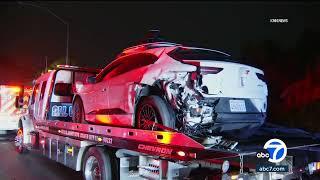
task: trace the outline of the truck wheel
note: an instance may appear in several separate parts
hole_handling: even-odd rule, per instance
[[[141,129],[150,130],[160,130],[154,126],[154,122],[158,123],[170,128],[174,128],[175,126],[175,120],[172,112],[169,108],[167,104],[161,97],[152,95],[152,96],[143,97],[139,103],[138,103],[135,115],[136,123],[137,128]]]
[[[74,101],[72,107],[72,121],[75,123],[88,123],[85,120],[85,116],[83,104],[81,99],[77,97]]]
[[[100,147],[91,147],[87,152],[85,156],[84,155],[83,168],[83,176],[85,180],[116,180],[117,178],[117,173],[118,169],[116,168],[117,164],[116,162],[115,164],[115,157],[111,155],[111,153]]]
[[[15,139],[15,143],[16,151],[20,154],[22,154],[25,150],[24,146],[23,145],[23,129],[21,126],[17,131],[17,133]]]

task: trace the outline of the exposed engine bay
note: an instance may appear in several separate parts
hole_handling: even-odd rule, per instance
[[[202,86],[201,75],[199,75],[194,72],[178,72],[172,73],[170,77],[163,78],[163,82],[162,84],[165,91],[166,97],[171,106],[173,107],[176,113],[176,128],[187,135],[197,139],[199,138],[201,139],[206,138],[215,134],[213,127],[217,118],[217,114],[215,111],[215,107],[219,102],[219,98],[211,99],[213,98],[204,98],[203,94],[207,93],[206,86]]]

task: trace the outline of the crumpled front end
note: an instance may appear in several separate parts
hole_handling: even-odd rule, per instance
[[[170,74],[162,83],[166,94],[167,100],[176,112],[176,128],[180,131],[194,138],[203,138],[211,136],[224,134],[227,135],[235,136],[247,134],[262,125],[265,119],[265,113],[258,110],[250,98],[237,98],[219,97],[209,96],[206,89],[201,86],[201,78],[194,72],[178,72]],[[240,100],[245,103],[247,112],[232,112],[230,109],[230,103],[234,100]]]

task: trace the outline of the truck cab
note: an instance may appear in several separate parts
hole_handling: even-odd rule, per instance
[[[30,98],[29,105],[28,109],[30,118],[35,121],[52,120],[71,121],[72,117],[72,102],[73,96],[75,89],[75,83],[85,83],[89,76],[95,76],[95,74],[99,72],[99,69],[84,68],[76,67],[77,66],[58,65],[56,69],[51,71],[44,74],[34,81],[32,93]]]

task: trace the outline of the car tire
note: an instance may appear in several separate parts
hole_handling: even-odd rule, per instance
[[[89,148],[84,157],[82,167],[83,178],[86,180],[102,179],[105,180],[118,180],[119,178],[118,174],[119,168],[116,168],[119,164],[116,157],[110,152],[105,149],[101,147],[93,147]]]
[[[85,114],[82,100],[78,97],[76,97],[73,103],[72,108],[72,122],[77,123],[82,123],[87,124],[87,121],[85,119]]]
[[[170,128],[175,128],[175,121],[173,112],[170,108],[169,106],[164,99],[158,96],[152,95],[150,96],[142,97],[142,98],[138,104],[136,110],[135,115],[136,127],[140,129],[151,130],[159,130],[152,127],[154,126],[146,125],[144,123],[144,119],[148,118],[145,112],[150,111],[148,112],[154,113],[153,115],[149,115],[150,119],[150,120]],[[156,117],[153,119],[151,118]]]

